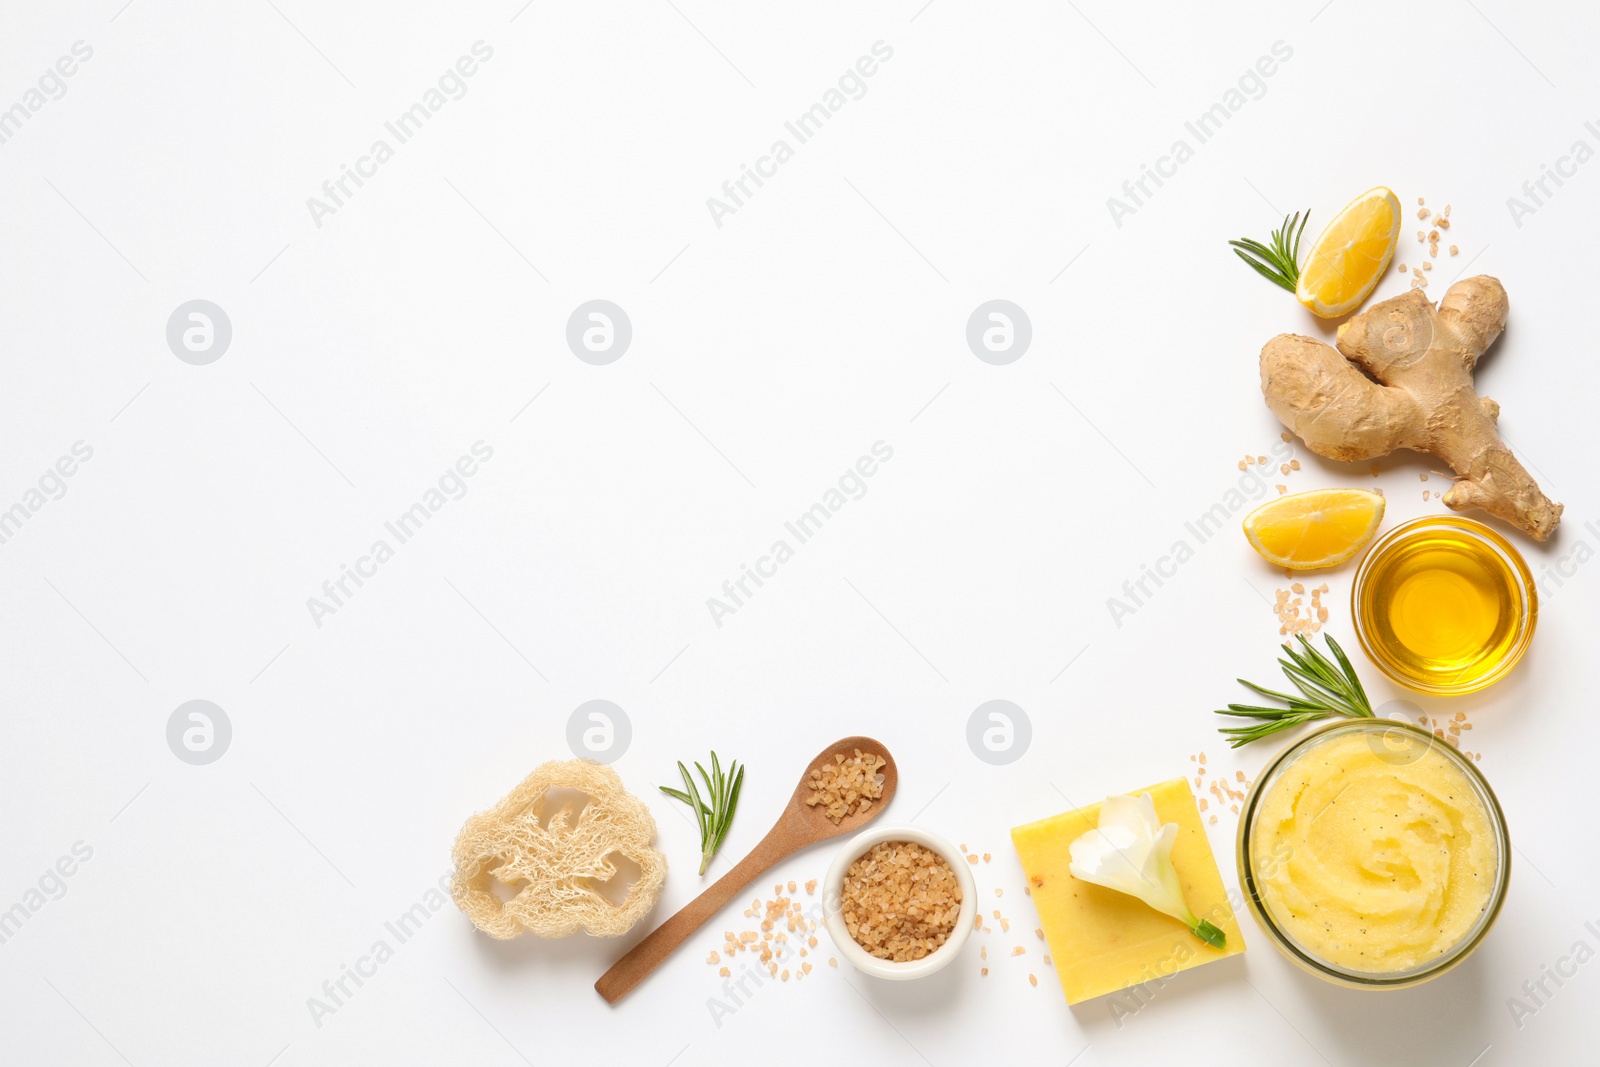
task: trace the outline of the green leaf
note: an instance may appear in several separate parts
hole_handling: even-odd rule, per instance
[[[1264,696],[1284,701],[1293,704],[1306,702],[1300,697],[1294,696],[1260,686],[1241,678],[1239,682],[1247,687]]]
[[[1279,709],[1257,706],[1237,704],[1230,704],[1226,710],[1216,710],[1216,714],[1252,717],[1263,719],[1277,719],[1297,714],[1300,709],[1291,708]]]
[[[726,806],[727,822],[731,825],[733,812],[738,802],[744,779],[745,768],[736,763],[733,765],[738,767]]]
[[[1291,292],[1295,292],[1299,275],[1298,259],[1301,240],[1309,215],[1309,211],[1285,217],[1283,225],[1271,233],[1270,245],[1247,237],[1227,242],[1242,260],[1260,275]]]
[[[1285,644],[1281,646],[1287,657],[1278,659],[1281,670],[1299,692],[1298,696],[1268,688],[1240,678],[1240,684],[1261,695],[1284,703],[1287,707],[1279,708],[1233,703],[1214,713],[1261,720],[1253,725],[1219,728],[1235,748],[1292,727],[1336,715],[1355,718],[1371,717],[1375,714],[1358,676],[1345,653],[1331,636],[1324,635],[1334,659],[1323,654],[1303,635],[1297,635],[1301,649]]]
[[[1357,706],[1363,711],[1364,715],[1370,717],[1376,715],[1359,677],[1354,670],[1347,656],[1331,635],[1326,635],[1325,640],[1335,655],[1345,675],[1349,680]]]
[[[701,798],[695,783],[687,768],[679,761],[678,766],[689,795],[691,799],[690,804],[693,810],[703,839],[707,831],[710,810]]]
[[[1269,281],[1292,292],[1295,287],[1281,272],[1268,266],[1255,256],[1235,247],[1235,254],[1254,270]]]
[[[660,791],[689,805],[695,816],[700,835],[701,847],[700,875],[704,875],[728,833],[743,784],[744,768],[736,761],[731,761],[725,774],[718,755],[712,750],[709,771],[698,761],[693,764],[704,786],[704,794],[687,766],[681,760],[677,764],[685,789],[679,790],[661,786]]]
[[[1205,920],[1199,920],[1196,926],[1192,927],[1191,931],[1200,939],[1213,946],[1220,949],[1225,946],[1225,933],[1213,924]]]
[[[1318,683],[1317,679],[1301,670],[1288,664],[1284,664],[1283,668],[1285,672],[1306,697],[1306,701],[1310,706],[1329,708],[1343,708],[1348,704],[1338,693]]]
[[[1296,635],[1305,650],[1305,654],[1298,653],[1285,646],[1290,655],[1301,668],[1343,699],[1348,700],[1351,695],[1347,680],[1341,677],[1336,666],[1320,654],[1315,649],[1303,635]]]

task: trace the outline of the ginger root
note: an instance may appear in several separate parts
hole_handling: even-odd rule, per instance
[[[1541,542],[1548,538],[1559,522],[1564,506],[1549,499],[1497,434],[1498,403],[1475,393],[1472,375],[1477,360],[1502,331],[1508,311],[1507,295],[1498,279],[1478,275],[1452,284],[1436,307],[1419,289],[1380,303],[1338,327],[1336,349],[1312,338],[1285,333],[1266,343],[1260,357],[1261,387],[1270,410],[1316,454],[1340,461],[1372,460],[1402,447],[1438,456],[1459,476],[1441,499],[1454,510],[1478,508],[1513,524]]]

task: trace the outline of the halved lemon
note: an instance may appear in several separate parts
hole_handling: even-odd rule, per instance
[[[1385,497],[1363,489],[1321,489],[1286,495],[1267,502],[1250,513],[1243,521],[1243,530],[1252,547],[1267,561],[1289,569],[1307,570],[1331,567],[1345,561],[1368,544],[1376,532],[1385,512]]]
[[[1394,255],[1401,221],[1401,207],[1393,191],[1381,186],[1368,191],[1347,205],[1324,229],[1312,247],[1300,272],[1295,295],[1301,304],[1322,318],[1336,318],[1356,309],[1379,281]]]

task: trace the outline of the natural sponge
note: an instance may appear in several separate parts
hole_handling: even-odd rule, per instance
[[[666,857],[653,846],[657,826],[644,803],[627,792],[613,769],[590,760],[551,761],[541,765],[490,810],[473,815],[462,828],[453,848],[452,896],[460,909],[480,930],[498,939],[511,939],[525,932],[548,938],[566,937],[581,929],[598,936],[617,936],[627,931],[655,905],[666,873]],[[601,886],[620,876],[615,859],[620,856],[636,864],[640,872],[618,904],[599,891]],[[557,790],[584,794],[588,801],[574,814],[573,805],[551,798]],[[494,891],[495,880],[516,890],[511,900],[503,901]]]

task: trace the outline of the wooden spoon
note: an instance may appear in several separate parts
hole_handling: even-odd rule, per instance
[[[596,982],[594,987],[607,1002],[615,1004],[658,966],[688,938],[751,883],[783,859],[808,846],[842,835],[854,833],[880,813],[893,797],[897,784],[897,770],[893,757],[883,745],[870,737],[846,737],[825,748],[809,763],[785,809],[767,835],[735,867],[631,949]],[[850,758],[858,748],[864,755],[880,755],[886,762],[878,771],[882,779],[882,794],[866,811],[848,815],[836,826],[820,806],[808,806],[804,801],[813,792],[809,787],[812,770],[832,764],[835,752]]]

